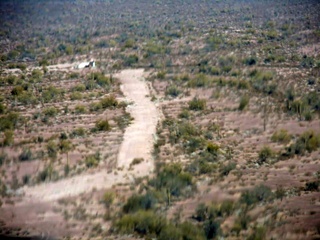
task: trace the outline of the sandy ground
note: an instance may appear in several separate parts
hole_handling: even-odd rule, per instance
[[[145,96],[149,95],[149,90],[142,77],[144,72],[141,68],[137,70],[126,70],[115,76],[122,80],[122,84],[121,89],[129,102],[133,102],[133,104],[128,106],[127,110],[135,120],[126,130],[123,143],[122,143],[118,157],[118,166],[127,169],[134,158],[143,158],[144,162],[140,165],[144,167],[136,166],[141,170],[139,171],[148,172],[153,171],[153,167],[154,165],[151,156],[154,138],[156,131],[156,126],[158,119],[158,112],[156,107],[152,101]]]
[[[68,197],[77,196],[83,193],[88,193],[94,190],[106,189],[111,187],[116,184],[134,182],[135,178],[149,175],[154,169],[154,165],[151,152],[152,150],[158,117],[158,111],[154,103],[150,101],[149,90],[144,79],[144,69],[138,69],[136,70],[124,70],[116,75],[120,80],[122,84],[121,88],[125,96],[125,100],[134,103],[128,106],[128,110],[134,119],[132,123],[126,130],[124,136],[124,140],[120,148],[118,159],[118,169],[108,173],[106,169],[100,169],[93,173],[84,173],[80,175],[68,178],[55,182],[46,183],[34,186],[26,186],[21,189],[24,194],[21,200],[13,205],[7,205],[0,209],[0,215],[10,215],[10,211],[14,217],[10,220],[11,224],[15,224],[20,223],[28,225],[28,221],[30,221],[30,217],[34,218],[37,206],[45,204],[54,205],[57,200]],[[131,167],[129,167],[134,158],[143,158],[144,160],[140,163]],[[33,224],[37,226],[37,222]]]

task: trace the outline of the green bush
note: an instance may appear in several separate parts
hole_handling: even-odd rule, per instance
[[[173,85],[169,86],[166,90],[166,95],[168,95],[172,97],[177,97],[181,92],[177,86]]]
[[[0,131],[11,130],[15,129],[16,128],[18,124],[21,119],[19,113],[12,112],[8,113],[8,114],[1,117],[0,118]]]
[[[43,110],[43,114],[48,117],[55,117],[58,113],[58,109],[54,107],[48,107]]]
[[[71,134],[71,137],[84,137],[86,133],[86,131],[83,127],[79,127],[79,128],[74,129]]]
[[[85,159],[85,164],[87,168],[97,167],[99,163],[100,159],[100,153],[97,152],[96,154],[87,156]]]
[[[307,182],[305,185],[305,191],[318,191],[319,185],[319,181],[314,181],[312,182]]]
[[[270,188],[264,185],[260,185],[251,190],[247,190],[244,192],[242,194],[240,198],[240,202],[245,204],[249,206],[260,202],[266,202],[271,200],[275,197],[274,196]]]
[[[157,199],[150,193],[148,192],[144,195],[134,195],[129,198],[126,203],[123,207],[123,212],[126,213],[131,213],[136,212],[140,210],[150,210],[154,208],[156,203],[157,203]]]
[[[77,84],[72,90],[73,91],[84,92],[86,90],[86,86],[85,85],[80,83],[81,84]]]
[[[46,103],[57,100],[58,99],[62,96],[62,90],[59,89],[53,86],[49,86],[47,89],[42,92],[42,98],[45,103]]]
[[[232,170],[236,168],[236,163],[234,162],[229,162],[229,163],[225,165],[225,164],[221,167],[220,172],[222,176],[227,176]]]
[[[212,220],[214,219],[210,219],[206,221],[205,220],[203,227],[205,234],[206,238],[209,239],[213,239],[217,237],[219,235],[220,231],[220,224],[216,221]]]
[[[186,188],[188,187],[192,187],[193,186],[192,175],[183,171],[181,165],[179,164],[168,164],[170,165],[166,165],[161,169],[157,172],[157,176],[149,181],[150,185],[155,187],[158,190],[165,190],[167,193],[168,201],[170,201],[170,196],[172,196],[179,197],[179,196],[184,194]]]
[[[98,131],[109,131],[111,130],[111,126],[110,126],[108,121],[107,119],[103,120],[99,119],[101,120],[97,120],[95,125],[95,129]]]
[[[112,204],[115,198],[115,193],[112,191],[109,191],[105,192],[102,198],[102,202],[105,206],[106,208],[110,208],[110,207]]]
[[[6,146],[10,146],[14,144],[14,132],[11,130],[6,130],[4,133],[3,145]]]
[[[53,159],[55,159],[57,156],[58,150],[58,146],[55,141],[51,140],[47,143],[47,152],[49,157]]]
[[[291,138],[291,136],[288,132],[288,131],[284,129],[281,129],[277,131],[273,133],[273,134],[271,138],[271,139],[273,142],[277,142],[286,144],[290,142]]]
[[[237,108],[241,111],[243,111],[249,103],[250,99],[249,96],[245,95],[241,97],[240,100],[239,107]]]
[[[100,100],[100,103],[103,109],[110,108],[116,108],[118,106],[118,102],[115,97],[114,95],[109,95],[111,96],[108,96]]]
[[[124,58],[123,65],[126,67],[130,67],[137,63],[138,63],[139,59],[138,55],[134,54],[130,54],[132,55],[126,56]]]
[[[158,238],[160,240],[181,240],[182,238],[182,233],[180,229],[176,226],[174,226],[170,224],[171,225],[166,225],[162,230]]]
[[[19,160],[22,161],[28,161],[32,160],[32,152],[29,148],[25,148],[19,156]]]
[[[262,164],[268,160],[272,157],[273,157],[274,154],[271,148],[267,146],[265,146],[259,151],[258,162],[260,164]]]
[[[5,113],[7,109],[5,105],[2,103],[0,103],[0,114],[4,114]]]
[[[255,65],[257,63],[257,59],[254,57],[247,57],[249,58],[245,58],[243,62],[245,62],[243,63],[249,66]]]
[[[78,114],[82,114],[86,113],[86,107],[83,105],[76,105],[75,108],[75,113]]]
[[[0,168],[2,166],[7,159],[8,158],[7,154],[3,152],[4,153],[0,153]]]
[[[133,214],[129,214],[125,215],[115,222],[114,226],[113,226],[116,232],[124,234],[131,234],[136,233],[142,235],[154,235],[156,236],[160,234],[162,230],[166,226],[167,222],[165,218],[151,211],[142,211],[142,210]]]
[[[188,103],[189,105],[189,109],[192,110],[197,111],[201,111],[205,109],[206,107],[206,100],[204,99],[200,99],[196,97],[194,98]]]
[[[70,99],[73,100],[81,100],[82,98],[82,94],[79,92],[73,92],[72,94],[71,92]]]

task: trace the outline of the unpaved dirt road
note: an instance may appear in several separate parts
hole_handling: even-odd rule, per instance
[[[153,146],[154,136],[156,132],[156,127],[158,119],[158,112],[154,103],[146,96],[149,95],[149,90],[146,84],[143,80],[143,76],[144,72],[142,68],[135,70],[126,70],[116,75],[122,82],[121,90],[129,101],[134,103],[128,106],[127,110],[135,120],[126,130],[124,137],[119,153],[117,162],[119,167],[127,169],[134,158],[141,158],[145,160],[138,166],[140,171],[144,173],[153,171],[154,165],[151,156]]]
[[[148,175],[154,170],[154,164],[152,158],[153,137],[156,132],[156,127],[159,115],[156,107],[147,95],[150,93],[144,78],[144,69],[132,69],[122,71],[115,76],[120,79],[122,84],[121,88],[127,101],[134,103],[128,106],[128,110],[134,119],[132,123],[126,130],[124,136],[124,140],[120,148],[117,165],[119,170],[108,174],[106,169],[102,169],[98,172],[90,174],[86,173],[80,175],[55,182],[45,183],[40,185],[29,187],[24,187],[23,191],[25,194],[23,201],[19,204],[25,204],[28,202],[44,202],[57,200],[65,197],[76,196],[82,193],[89,192],[93,189],[102,189],[111,187],[115,184],[133,182],[135,177],[140,177]],[[145,160],[131,169],[128,168],[134,158],[142,158]]]

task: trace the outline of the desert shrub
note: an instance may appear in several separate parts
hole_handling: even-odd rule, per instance
[[[145,160],[142,158],[134,158],[130,165],[131,166],[139,164]]]
[[[115,97],[114,95],[109,95],[111,96],[108,96],[100,100],[100,105],[101,103],[102,108],[106,109],[107,108],[116,108],[118,106],[118,102]]]
[[[125,56],[123,61],[123,65],[127,67],[133,66],[134,64],[138,63],[139,59],[138,55],[134,54],[132,54],[128,56]]]
[[[265,146],[259,151],[258,158],[258,163],[261,164],[265,162],[271,158],[274,154],[271,148],[267,146]]]
[[[113,226],[116,232],[129,234],[136,233],[142,235],[159,235],[164,227],[166,226],[167,222],[165,218],[151,211],[142,211],[142,210],[133,214],[129,214],[125,215],[115,222],[114,226]]]
[[[255,65],[257,62],[256,58],[254,57],[248,57],[246,58],[245,58],[243,62],[245,62],[243,63],[249,66]]]
[[[168,95],[172,97],[177,97],[181,92],[177,86],[173,85],[169,86],[166,90],[166,95]]]
[[[78,84],[74,87],[73,87],[72,91],[84,92],[86,90],[86,86],[85,85],[80,83],[81,84]]]
[[[232,66],[223,66],[221,69],[222,72],[227,73],[228,73],[232,70]]]
[[[17,99],[20,103],[24,105],[35,104],[39,101],[38,100],[35,96],[34,97],[32,93],[24,91],[23,93],[19,95]]]
[[[256,226],[258,227],[254,227],[253,232],[248,236],[247,240],[261,240],[266,239],[266,235],[267,231],[266,227],[262,226]]]
[[[319,185],[319,181],[314,181],[312,182],[307,182],[305,185],[305,191],[318,191]]]
[[[209,73],[212,75],[216,75],[216,76],[221,74],[221,72],[219,68],[215,67],[211,67]]]
[[[204,99],[200,99],[196,97],[194,98],[188,103],[189,105],[189,109],[192,110],[197,111],[201,111],[205,109],[206,107],[206,100]]]
[[[203,203],[199,203],[197,207],[194,216],[193,214],[193,218],[200,222],[202,222],[206,220],[209,216],[209,210],[208,206]]]
[[[236,163],[234,162],[229,162],[228,164],[224,164],[220,169],[220,172],[222,176],[227,176],[232,170],[236,168]]]
[[[196,87],[198,88],[211,86],[210,85],[212,81],[208,78],[208,76],[202,73],[197,75],[193,78],[194,79],[189,80],[187,86],[192,88]]]
[[[45,103],[46,103],[57,100],[62,94],[62,91],[59,89],[53,86],[49,86],[47,89],[42,92],[42,98]]]
[[[274,196],[270,188],[264,185],[260,185],[251,190],[247,190],[241,194],[240,202],[245,204],[249,206],[260,202],[266,202],[272,200]]]
[[[124,129],[130,124],[132,120],[134,120],[132,116],[131,117],[130,113],[125,113],[124,115],[117,117],[114,119],[117,124],[119,128],[123,130]]]
[[[87,168],[90,168],[98,166],[100,159],[100,153],[98,152],[92,155],[87,156],[85,159],[85,164]]]
[[[84,137],[86,133],[86,131],[83,127],[79,127],[79,128],[74,129],[71,134],[71,137]]]
[[[312,68],[314,66],[315,62],[313,58],[311,57],[307,57],[309,56],[304,55],[301,61],[300,66],[306,68]]]
[[[169,224],[170,225],[166,225],[162,230],[158,238],[160,240],[181,240],[182,238],[182,233],[180,229],[176,226]]]
[[[55,159],[57,157],[58,149],[59,149],[58,146],[55,141],[51,140],[47,143],[47,148],[46,146],[47,150],[48,156],[53,159]]]
[[[5,113],[7,108],[6,107],[3,103],[0,103],[0,114],[4,114]]]
[[[14,132],[11,130],[6,130],[4,133],[3,145],[5,146],[9,146],[13,145],[14,141]]]
[[[194,167],[198,167],[198,170],[199,174],[208,174],[214,172],[216,170],[216,166],[211,163],[206,161],[202,159],[200,161],[199,159],[197,166]],[[190,167],[189,168],[190,170]]]
[[[73,79],[79,78],[79,73],[75,72],[73,72],[69,74],[68,77],[68,78]]]
[[[237,233],[238,234],[239,234],[241,230],[246,230],[248,227],[251,219],[250,217],[245,210],[243,211],[241,211],[239,215],[235,221],[234,225],[232,229],[232,231]]]
[[[311,152],[317,150],[320,146],[320,134],[316,134],[312,131],[307,131],[303,133],[302,133],[296,141],[296,142],[290,145],[286,150],[285,156],[293,156],[294,154],[298,155],[302,155],[306,152],[305,151]]]
[[[77,114],[81,114],[86,113],[86,107],[83,105],[76,105],[75,108],[75,113]]]
[[[183,109],[181,113],[179,113],[178,117],[180,118],[189,119],[190,117],[190,113],[187,109]]]
[[[156,76],[158,79],[165,79],[167,73],[165,72],[167,71],[159,71]]]
[[[15,86],[11,91],[11,95],[16,96],[17,96],[21,95],[24,91],[23,87],[21,86]]]
[[[200,129],[199,129],[191,123],[183,121],[184,122],[176,123],[170,123],[169,129],[170,135],[169,137],[171,142],[177,143],[180,139],[186,140],[185,142],[189,141],[190,138],[195,137],[199,137],[201,133]]]
[[[153,186],[158,190],[165,190],[169,194],[167,197],[173,196],[178,197],[184,193],[186,191],[184,191],[187,187],[191,187],[193,186],[192,175],[188,173],[183,171],[181,165],[179,164],[169,164],[167,165],[166,165],[161,169],[157,172],[157,176],[149,181],[149,185]]]
[[[140,210],[150,210],[154,208],[156,203],[157,203],[157,199],[150,193],[148,192],[144,195],[134,195],[129,198],[126,203],[123,207],[123,212],[126,213],[131,213],[136,212]]]
[[[192,153],[203,149],[205,144],[205,140],[201,137],[195,136],[192,136],[188,137],[187,141],[183,143],[184,150],[189,153]]]
[[[89,108],[91,112],[95,112],[101,110],[102,108],[102,104],[99,102],[94,102],[96,103],[91,103],[89,106]]]
[[[81,100],[82,98],[82,94],[79,92],[72,92],[70,96],[70,99],[73,100]]]
[[[115,198],[115,193],[112,191],[106,191],[103,196],[101,202],[102,200],[102,202],[105,206],[106,208],[110,208],[110,207],[112,204]]]
[[[47,117],[55,117],[58,113],[58,109],[54,107],[48,107],[43,110],[43,114]]]
[[[111,127],[107,119],[103,120],[99,119],[101,120],[97,120],[95,125],[95,129],[93,130],[100,131],[107,131],[111,130]]]
[[[7,157],[8,157],[6,153],[2,152],[1,154],[0,152],[0,168],[2,166],[7,159]]]
[[[285,143],[283,144],[289,143],[291,139],[291,135],[289,134],[287,130],[283,129],[281,129],[273,133],[272,137],[271,138],[272,141],[274,142]]]
[[[19,122],[19,120],[21,120],[19,113],[11,112],[1,117],[0,118],[0,131],[11,130],[15,129],[17,126]]]
[[[248,95],[245,95],[241,97],[240,100],[239,107],[237,108],[241,111],[243,111],[249,103],[250,99]]]
[[[185,240],[204,240],[205,238],[204,232],[199,228],[193,224],[189,222],[184,222],[178,226],[181,230],[182,234],[182,239]]]
[[[221,148],[216,144],[209,142],[207,145],[206,149],[208,153],[209,152],[211,154],[217,155],[218,154],[218,150]]]
[[[212,239],[216,238],[216,237],[220,232],[220,224],[216,221],[212,220],[214,219],[210,219],[206,221],[205,221],[203,225],[204,232],[207,239]]]
[[[28,161],[32,160],[32,151],[28,148],[24,148],[22,152],[19,156],[19,160],[22,161]]]

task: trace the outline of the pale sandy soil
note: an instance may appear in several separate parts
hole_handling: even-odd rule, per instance
[[[97,190],[106,189],[112,187],[113,185],[134,182],[135,178],[150,175],[154,169],[154,165],[151,152],[153,147],[159,113],[154,103],[150,101],[149,90],[144,79],[144,69],[138,69],[136,70],[124,70],[115,76],[120,79],[122,84],[121,88],[125,96],[125,100],[132,103],[127,109],[134,119],[130,126],[126,130],[124,136],[124,140],[121,145],[118,157],[117,169],[111,172],[106,169],[95,169],[94,172],[88,172],[72,177],[53,182],[45,183],[34,186],[26,186],[19,190],[23,194],[20,201],[16,201],[14,205],[4,205],[0,211],[0,216],[10,216],[10,220],[7,218],[5,222],[10,225],[20,225],[30,227],[41,228],[41,223],[50,222],[51,220],[56,221],[57,214],[55,214],[55,218],[51,217],[45,218],[36,214],[37,206],[43,205],[54,206],[57,200],[82,194],[89,193],[93,190]],[[131,167],[129,166],[134,158],[142,158],[145,160],[140,163]],[[30,218],[34,219],[31,223]]]
[[[118,157],[118,166],[127,169],[134,158],[143,158],[144,162],[138,166],[139,170],[143,172],[152,172],[154,165],[151,156],[156,129],[156,125],[158,120],[158,112],[154,103],[146,96],[149,95],[149,90],[143,79],[143,69],[136,70],[125,70],[115,76],[122,80],[122,84],[121,89],[129,102],[133,102],[133,104],[128,106],[127,110],[135,120],[126,130],[124,136],[124,140],[121,145]]]

